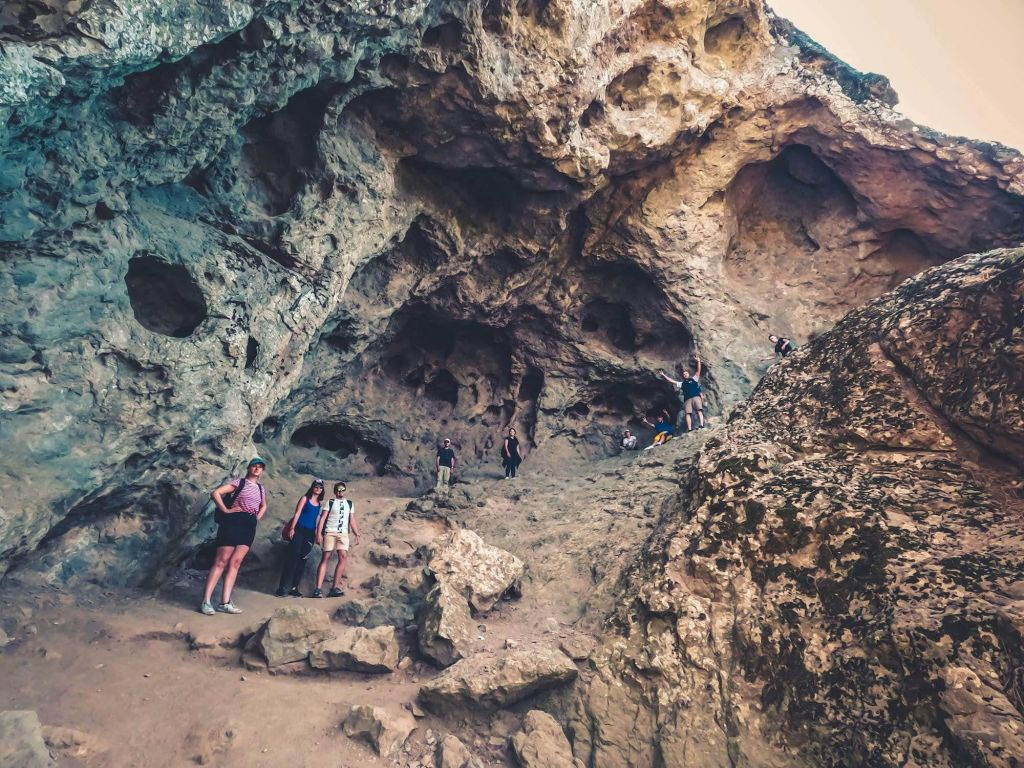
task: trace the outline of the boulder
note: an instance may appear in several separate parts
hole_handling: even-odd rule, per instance
[[[268,668],[306,659],[311,650],[332,637],[333,631],[329,617],[324,611],[313,608],[290,606],[277,611],[264,627],[257,641],[257,647],[267,662]]]
[[[512,737],[511,743],[514,754],[522,768],[575,768],[570,746],[562,728],[552,716],[540,710],[530,710],[524,719],[523,729]]]
[[[421,653],[443,667],[447,667],[466,656],[471,651],[474,628],[466,599],[453,587],[446,583],[439,583],[431,590],[419,612],[418,619],[418,643]]]
[[[539,692],[572,680],[577,676],[577,668],[569,658],[556,649],[545,647],[531,647],[518,650],[476,653],[458,662],[420,688],[419,697],[426,707],[438,713],[461,709],[495,709],[508,706]]]
[[[472,755],[465,745],[454,735],[449,734],[442,739],[438,746],[436,756],[436,768],[467,768],[472,760]]]
[[[399,750],[417,726],[414,716],[407,712],[392,713],[380,707],[365,705],[357,705],[352,707],[343,724],[344,732],[351,738],[367,742],[382,757],[390,756]]]
[[[5,768],[48,768],[54,764],[46,745],[37,712],[29,710],[10,710],[0,712],[0,767]]]
[[[361,627],[344,628],[336,631],[334,636],[311,649],[309,656],[310,667],[321,670],[341,670],[384,673],[394,671],[398,664],[398,644],[394,627],[387,626],[368,629]]]
[[[438,582],[443,582],[453,587],[465,596],[473,610],[478,612],[490,610],[498,600],[507,595],[518,596],[521,592],[521,582],[525,569],[522,561],[505,551],[484,542],[479,535],[468,529],[456,529],[435,539],[430,546],[429,570]]]

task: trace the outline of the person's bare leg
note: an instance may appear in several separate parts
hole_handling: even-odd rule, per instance
[[[692,416],[688,411],[686,414],[686,420],[687,432],[692,431]]]
[[[215,554],[215,558],[208,574],[203,601],[206,602],[211,602],[213,593],[230,559],[233,547],[218,547]]]
[[[230,603],[234,585],[236,580],[239,568],[250,547],[242,545],[235,547],[228,564],[224,578],[224,583],[221,603]]]
[[[341,589],[341,581],[344,575],[345,568],[347,563],[347,552],[340,550],[338,562],[335,568],[334,575],[334,580],[333,584],[334,588]]]
[[[322,552],[321,558],[317,570],[316,589],[321,589],[326,576],[326,574],[331,554],[330,552]]]
[[[705,424],[704,419],[703,412],[702,408],[698,408],[697,411],[698,420],[700,428],[704,428]]]

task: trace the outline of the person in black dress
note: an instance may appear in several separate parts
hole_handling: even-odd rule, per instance
[[[509,428],[507,437],[504,439],[501,451],[501,456],[506,478],[515,478],[516,476],[518,467],[522,461],[522,456],[520,450],[515,428]]]

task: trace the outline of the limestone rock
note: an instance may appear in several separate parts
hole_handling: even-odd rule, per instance
[[[304,661],[313,649],[332,637],[333,631],[329,617],[324,611],[312,608],[290,606],[278,610],[267,623],[257,641],[257,646],[270,668],[293,662]]]
[[[520,650],[476,653],[458,662],[421,687],[419,697],[426,707],[440,712],[456,709],[495,709],[508,706],[539,692],[573,680],[577,675],[577,668],[565,655],[554,649],[539,646]]]
[[[313,647],[309,655],[309,663],[312,668],[322,670],[344,670],[381,673],[393,671],[397,668],[399,649],[394,627],[383,626],[372,629],[359,627],[336,629],[333,636]]]
[[[350,738],[367,741],[381,757],[389,757],[402,747],[417,726],[414,717],[406,711],[393,713],[383,708],[364,705],[353,706],[343,723],[343,729]]]
[[[54,765],[44,740],[41,724],[35,711],[27,710],[9,710],[0,712],[0,766],[15,768],[49,768]]]
[[[652,768],[670,754],[689,764],[940,766],[1014,766],[1024,749],[1019,683],[1008,683],[1021,661],[1017,643],[1024,623],[1019,601],[1024,548],[1019,467],[1024,465],[1024,326],[1024,248],[963,258],[930,270],[843,319],[835,328],[774,367],[725,431],[714,437],[684,479],[685,492],[665,513],[627,587],[613,630],[592,658],[595,675],[581,692],[569,727],[577,757],[601,768]]]
[[[428,595],[418,614],[418,643],[420,652],[444,668],[467,656],[472,647],[475,629],[465,597],[446,581],[435,585]]]
[[[569,743],[561,727],[556,720],[547,713],[539,710],[531,710],[525,716],[522,730],[514,735],[511,741],[513,752],[522,768],[575,768]]]
[[[436,759],[436,768],[469,768],[472,755],[465,745],[454,735],[448,734],[442,739],[438,745]]]
[[[506,595],[518,595],[521,589],[521,580],[525,570],[522,561],[504,550],[487,544],[475,533],[467,529],[456,529],[435,539],[431,544],[428,568],[438,582],[445,583],[464,595],[473,610],[479,612],[490,610],[499,599]]]

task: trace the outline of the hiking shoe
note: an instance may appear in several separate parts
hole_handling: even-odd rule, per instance
[[[275,592],[276,597],[285,597],[288,593],[283,589],[278,588]]]
[[[292,588],[288,593],[289,596],[296,597],[303,597],[302,593],[300,592],[298,588]]]
[[[215,615],[216,612],[212,604],[208,600],[201,603],[199,610],[202,614],[207,615]]]
[[[328,594],[328,597],[338,597],[344,594],[343,590],[336,587],[332,588]]]
[[[222,603],[217,606],[216,610],[220,612],[231,614],[241,614],[242,610],[234,606],[232,602],[228,602],[226,603]]]
[[[315,588],[311,596],[313,598],[322,598],[323,596],[322,590],[319,588]]]

